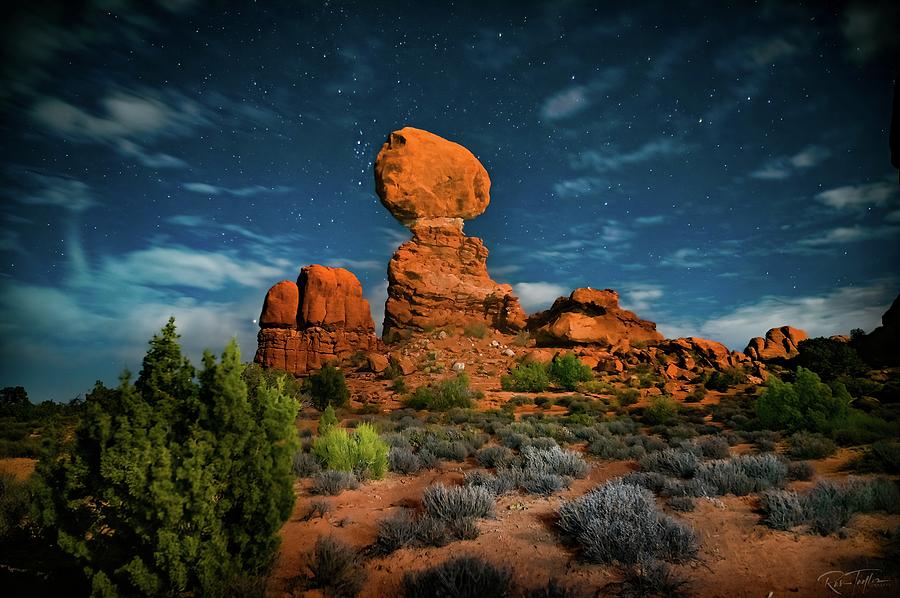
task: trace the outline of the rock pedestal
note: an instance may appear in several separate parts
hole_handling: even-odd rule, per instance
[[[258,347],[254,361],[266,367],[274,367],[301,376],[318,369],[330,361],[340,361],[359,351],[377,351],[379,347],[368,302],[362,297],[362,288],[356,276],[344,269],[312,265],[303,268],[297,282],[281,281],[268,290],[259,320]]]
[[[388,269],[388,298],[386,303],[383,333],[386,339],[394,330],[420,331],[441,326],[461,326],[480,323],[502,330],[518,330],[524,327],[525,315],[509,285],[498,284],[489,277],[486,266],[488,252],[481,240],[463,235],[463,220],[473,218],[483,213],[489,203],[490,180],[483,166],[466,148],[426,131],[407,127],[391,134],[378,155],[375,165],[376,189],[383,205],[413,233],[413,238],[401,246],[391,259]]]

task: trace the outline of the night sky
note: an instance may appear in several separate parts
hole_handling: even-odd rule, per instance
[[[253,358],[259,311],[267,288],[313,262],[350,268],[360,279],[379,325],[386,295],[386,267],[393,250],[410,235],[381,205],[374,191],[372,163],[388,133],[409,124],[466,145],[482,161],[492,178],[491,205],[465,232],[485,239],[493,278],[513,285],[529,313],[580,286],[617,288],[625,306],[654,321],[667,336],[700,335],[742,350],[749,338],[788,323],[819,336],[873,328],[900,288],[900,189],[889,159],[888,138],[900,16],[894,3],[664,2],[602,3],[274,2],[104,1],[63,3],[60,9],[5,11],[0,86],[3,143],[0,188],[0,386],[24,385],[33,401],[72,399],[101,379],[111,385],[124,367],[137,371],[148,340],[173,313],[192,359],[237,335],[246,361]]]

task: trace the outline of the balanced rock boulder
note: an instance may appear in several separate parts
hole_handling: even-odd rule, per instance
[[[486,170],[474,155],[465,147],[426,131],[410,127],[406,127],[390,134],[378,155],[375,164],[376,190],[384,206],[402,223],[421,218],[451,218],[472,219],[484,212],[490,201],[490,179]]]
[[[430,328],[480,323],[502,330],[520,330],[525,325],[525,315],[510,286],[492,281],[485,265],[489,253],[481,240],[463,235],[463,219],[471,219],[482,213],[489,203],[490,178],[478,160],[465,148],[428,132],[407,127],[391,134],[378,155],[375,165],[376,189],[383,204],[397,219],[412,231],[412,239],[399,247],[388,265],[388,297],[386,302],[383,332],[386,339],[396,330],[421,331]]]
[[[755,337],[750,340],[744,352],[749,357],[755,361],[764,361],[790,359],[798,354],[797,344],[809,337],[805,331],[788,326],[769,329],[764,337]]]
[[[655,323],[638,318],[633,312],[620,308],[616,291],[610,289],[598,290],[587,288],[580,288],[573,291],[569,297],[559,297],[550,309],[531,316],[528,320],[527,326],[538,346],[600,345],[609,347],[637,342],[660,342],[664,337],[657,331]]]
[[[275,367],[299,376],[321,368],[328,361],[340,361],[358,352],[376,352],[379,347],[368,302],[362,297],[362,288],[356,276],[344,269],[313,265],[302,268],[297,282],[282,281],[273,286],[267,293],[259,320],[258,347],[254,361],[266,367]]]

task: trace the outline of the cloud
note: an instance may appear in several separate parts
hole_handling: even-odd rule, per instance
[[[387,263],[376,260],[359,260],[348,258],[333,258],[325,261],[324,265],[331,267],[338,267],[347,268],[353,270],[381,270],[386,271],[387,267]]]
[[[575,156],[571,164],[573,168],[582,169],[589,168],[601,173],[620,169],[624,166],[639,163],[658,158],[681,154],[687,150],[687,146],[670,137],[663,137],[645,143],[630,151],[622,151],[612,146],[599,150],[589,150]]]
[[[848,52],[850,58],[858,63],[865,63],[882,54],[889,55],[900,47],[900,38],[897,34],[896,24],[900,21],[900,8],[895,1],[853,2],[846,7],[843,17],[842,30],[849,47]]]
[[[797,49],[793,44],[781,37],[777,37],[759,43],[750,47],[747,51],[747,65],[753,67],[759,67],[768,66],[777,61],[783,58],[788,57],[796,53]]]
[[[156,93],[148,90],[115,90],[99,100],[100,110],[95,114],[57,98],[47,97],[38,100],[31,108],[30,115],[39,125],[56,134],[78,140],[113,141],[124,138],[139,137],[143,139],[166,135],[183,135],[206,120],[200,107],[189,100],[179,97],[173,97],[171,106]]]
[[[98,204],[90,188],[86,183],[72,178],[34,173],[28,173],[28,179],[36,189],[13,197],[20,203],[30,205],[38,205],[59,207],[73,213],[82,212]]]
[[[608,183],[601,179],[594,177],[580,177],[578,178],[565,180],[555,183],[553,187],[554,192],[560,199],[569,199],[581,197],[588,195],[602,188],[608,188]]]
[[[272,265],[241,259],[230,253],[195,250],[179,246],[156,246],[127,253],[121,256],[107,256],[103,266],[104,275],[124,283],[168,287],[174,286],[213,290],[222,289],[230,284],[259,288],[267,286],[269,282],[280,277],[290,264],[285,260],[278,260]]]
[[[548,98],[544,103],[541,109],[541,114],[543,118],[550,120],[557,120],[571,116],[587,108],[589,104],[586,88],[582,86],[576,86],[561,91]]]
[[[896,184],[885,181],[867,184],[842,186],[819,193],[814,197],[819,201],[830,207],[838,209],[863,209],[873,206],[883,206],[898,195],[899,190]]]
[[[790,177],[797,171],[814,167],[830,157],[831,153],[827,148],[816,145],[809,145],[795,155],[778,157],[771,160],[750,175],[751,177],[766,180],[782,180]]]
[[[900,227],[890,226],[867,227],[859,225],[855,225],[851,227],[837,227],[816,235],[799,240],[796,244],[801,247],[814,248],[845,244],[894,237],[900,235]]]
[[[886,215],[884,219],[887,222],[896,223],[900,223],[900,210],[894,210]]]
[[[689,269],[707,266],[711,261],[708,255],[700,252],[700,250],[692,248],[682,248],[675,251],[662,259],[661,264],[665,266],[670,266]]]
[[[593,76],[586,84],[573,85],[557,92],[545,99],[540,108],[540,114],[542,118],[551,121],[561,120],[570,117],[587,109],[592,103],[591,96],[604,93],[620,84],[624,76],[624,70],[620,68],[608,68]]]
[[[381,335],[383,327],[385,305],[388,295],[387,291],[389,282],[385,279],[370,288],[369,291],[364,293],[365,298],[369,301],[370,307],[377,334]]]
[[[237,197],[247,197],[265,193],[284,193],[292,191],[293,187],[283,186],[274,186],[270,187],[259,185],[232,188],[220,186],[199,182],[189,182],[182,184],[182,188],[191,192],[207,195],[220,195],[225,194]]]
[[[635,218],[634,221],[635,225],[640,226],[649,226],[661,224],[666,221],[666,216],[661,214],[656,214],[658,215],[639,217]]]
[[[139,145],[128,140],[119,140],[117,147],[121,154],[135,158],[141,164],[149,168],[159,169],[168,168],[187,168],[188,164],[179,158],[163,152],[149,153]]]
[[[692,327],[687,324],[683,329],[692,329],[703,336],[717,340],[735,349],[743,350],[750,338],[764,335],[770,328],[789,325],[805,330],[811,337],[848,334],[851,329],[859,327],[869,331],[880,324],[881,315],[886,311],[898,290],[898,280],[886,279],[867,286],[842,287],[824,294],[795,297],[768,295]]]
[[[662,287],[658,285],[645,283],[638,283],[624,286],[622,293],[621,303],[624,308],[633,311],[637,313],[650,311],[654,306],[664,295],[664,291]]]
[[[515,293],[518,297],[523,308],[529,313],[549,307],[558,297],[568,295],[570,290],[561,285],[547,282],[521,282],[512,285]]]
[[[505,37],[502,31],[497,31],[484,29],[477,32],[477,39],[473,42],[465,42],[464,49],[469,60],[478,67],[486,70],[499,71],[509,66],[523,55],[523,48],[512,40],[508,33]]]

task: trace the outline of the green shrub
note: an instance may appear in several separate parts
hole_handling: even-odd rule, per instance
[[[283,392],[283,378],[271,386],[263,379],[248,386],[236,341],[229,343],[218,362],[208,351],[203,358],[203,370],[197,373],[178,345],[173,319],[152,339],[135,384],[124,373],[116,390],[99,385],[88,395],[75,433],[49,443],[47,454],[38,462],[39,500],[42,524],[54,534],[50,539],[79,561],[97,595],[223,595],[231,581],[267,570],[278,549],[278,532],[294,507],[292,460],[298,445],[294,424],[298,403]]]
[[[841,383],[835,383],[834,388],[822,382],[816,372],[798,367],[794,383],[784,382],[774,376],[770,376],[763,393],[756,401],[756,414],[762,426],[769,429],[794,431],[805,430],[828,433],[841,424],[847,416],[851,398]]]
[[[549,385],[549,377],[547,365],[536,362],[531,362],[526,364],[521,364],[511,369],[509,374],[501,377],[501,386],[503,390],[521,392],[543,392]]]
[[[464,326],[464,335],[471,338],[483,339],[487,334],[488,328],[484,322],[474,322]]]
[[[860,471],[877,471],[894,474],[900,473],[900,442],[896,441],[880,441],[871,445],[855,465]]]
[[[307,387],[313,406],[322,412],[330,405],[334,407],[343,407],[349,402],[349,393],[343,372],[331,364],[326,364],[317,372],[310,375],[307,381]]]
[[[418,387],[404,402],[405,407],[417,410],[445,411],[455,408],[471,408],[474,404],[473,399],[480,398],[481,394],[470,389],[468,376],[464,373],[460,373],[454,378],[447,379],[437,383]]]
[[[716,391],[723,392],[736,385],[747,382],[747,376],[743,371],[737,368],[728,368],[723,371],[713,371],[712,373],[704,384],[707,389]]]
[[[351,433],[341,428],[331,428],[326,434],[315,439],[312,449],[314,454],[328,469],[353,473],[362,478],[382,479],[387,469],[388,447],[371,424],[362,423]]]
[[[318,435],[322,436],[328,433],[328,431],[338,426],[339,422],[336,415],[333,407],[329,402],[318,422],[317,431]]]
[[[0,472],[0,544],[12,539],[21,529],[25,518],[29,510],[31,499],[29,488],[27,482],[19,482],[12,474],[5,472]]]
[[[796,432],[788,438],[789,449],[788,453],[791,458],[799,460],[810,459],[821,459],[832,455],[836,450],[836,446],[833,441],[820,434],[801,432]]]
[[[846,417],[835,425],[832,434],[838,444],[845,446],[851,446],[872,443],[877,441],[894,439],[900,436],[900,426],[896,420],[890,422],[874,415],[850,408],[847,413]]]
[[[593,378],[592,369],[583,363],[572,353],[568,353],[562,356],[555,356],[549,365],[548,372],[549,376],[553,383],[562,388],[568,390],[575,390],[579,382],[587,382]]]
[[[615,395],[620,405],[624,407],[637,403],[640,397],[640,393],[637,389],[629,388],[623,388],[615,390]]]
[[[652,425],[657,424],[668,424],[677,417],[678,411],[678,405],[672,397],[665,395],[661,395],[651,399],[649,406],[644,409],[642,417],[645,422]]]
[[[817,373],[823,380],[830,381],[842,376],[856,377],[863,376],[868,368],[851,344],[828,338],[812,338],[801,341],[798,345],[798,355],[792,360],[792,364],[806,368]]]

